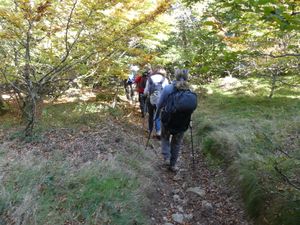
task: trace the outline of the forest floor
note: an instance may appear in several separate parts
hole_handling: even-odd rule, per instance
[[[16,139],[11,140],[6,131],[2,130],[0,134],[1,138],[0,147],[2,159],[0,165],[8,169],[1,171],[1,179],[8,181],[17,175],[12,172],[16,168],[16,164],[31,167],[34,171],[34,163],[41,163],[44,159],[47,166],[47,174],[53,174],[53,178],[61,172],[49,172],[49,160],[59,159],[58,163],[71,162],[67,167],[71,172],[63,172],[73,174],[80,168],[92,163],[96,159],[102,161],[110,162],[119,151],[126,152],[128,159],[137,158],[144,165],[151,168],[156,175],[150,176],[150,182],[144,185],[147,190],[143,193],[148,201],[143,210],[152,225],[176,225],[180,224],[189,225],[222,225],[239,224],[244,225],[253,223],[248,221],[237,190],[233,190],[229,182],[227,174],[221,167],[212,164],[204,158],[199,147],[199,143],[194,144],[195,156],[195,164],[192,161],[189,130],[185,137],[179,162],[180,170],[176,173],[170,172],[163,162],[160,152],[160,142],[152,136],[148,149],[149,158],[143,158],[129,147],[133,142],[143,150],[147,139],[146,126],[146,119],[141,119],[136,106],[128,111],[131,111],[122,122],[115,120],[108,120],[95,126],[84,126],[79,129],[53,129],[43,134],[43,140],[30,142],[23,144]],[[20,207],[15,206],[5,212],[1,220],[7,224],[31,224],[31,215],[25,214],[32,212],[19,208],[30,203],[23,203]],[[62,190],[58,191],[61,208],[69,204],[65,204],[68,195]],[[79,224],[77,219],[72,220],[63,218],[64,224]],[[140,224],[138,223],[111,222],[107,221],[99,224]],[[61,179],[57,185],[58,189],[63,186],[72,186]],[[37,190],[43,192],[48,185],[38,183]],[[21,194],[22,187],[18,185],[18,189]],[[32,159],[30,155],[36,157],[37,161]],[[38,169],[42,167],[37,164]],[[55,181],[49,179],[50,183]],[[10,205],[15,202],[11,200]]]

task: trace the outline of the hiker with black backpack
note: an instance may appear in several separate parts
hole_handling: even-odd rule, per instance
[[[154,115],[157,107],[157,103],[160,96],[160,94],[164,87],[168,85],[169,84],[168,79],[164,76],[166,76],[166,71],[160,66],[153,70],[153,71],[149,76],[148,80],[147,80],[145,89],[144,90],[144,95],[148,97],[147,98],[146,102],[148,110],[149,116],[148,120],[149,138],[153,130],[153,125],[155,125],[156,135],[156,136],[159,140],[161,135],[161,130],[160,119],[159,117],[154,120]]]
[[[160,117],[162,122],[161,126],[162,130],[161,139],[161,143],[162,155],[163,155],[165,164],[168,165],[171,171],[175,172],[179,169],[176,164],[179,156],[180,147],[183,139],[184,133],[189,127],[192,113],[196,109],[197,105],[197,95],[191,91],[190,91],[188,83],[188,70],[184,69],[177,69],[175,72],[175,76],[176,80],[169,85],[168,85],[163,89],[158,102],[157,107],[155,118]]]
[[[149,71],[147,70],[143,72],[142,75],[139,75],[135,78],[136,90],[138,93],[138,98],[140,106],[141,114],[141,115],[143,119],[146,113],[146,106],[145,108],[146,100],[147,96],[144,95],[144,91],[148,77],[149,73]]]

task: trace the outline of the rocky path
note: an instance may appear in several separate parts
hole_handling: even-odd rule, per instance
[[[149,150],[155,151],[157,159],[154,165],[159,175],[158,179],[155,183],[155,190],[148,197],[152,200],[148,210],[152,225],[177,225],[181,224],[188,225],[249,225],[253,224],[247,218],[242,206],[240,198],[236,190],[229,186],[227,176],[224,170],[215,167],[209,166],[204,157],[200,152],[200,148],[196,146],[195,165],[193,166],[189,143],[185,142],[182,147],[181,155],[178,164],[180,168],[179,172],[175,173],[168,170],[167,166],[163,165],[163,161],[160,155],[160,144],[158,140],[152,139]]]

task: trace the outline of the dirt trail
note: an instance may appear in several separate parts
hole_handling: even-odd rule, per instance
[[[200,151],[198,146],[194,146],[196,152],[195,159],[195,165],[193,166],[191,154],[191,147],[189,142],[185,141],[182,146],[180,158],[178,164],[180,168],[179,172],[175,173],[168,170],[167,166],[163,165],[163,161],[160,152],[160,142],[152,137],[148,151],[155,151],[156,158],[154,166],[159,175],[159,179],[154,183],[155,187],[153,192],[148,196],[151,200],[151,204],[148,209],[149,216],[151,219],[151,225],[176,225],[180,224],[189,225],[248,225],[252,224],[246,217],[240,198],[236,190],[229,186],[227,177],[225,171],[208,165]],[[146,120],[139,121],[145,129]]]

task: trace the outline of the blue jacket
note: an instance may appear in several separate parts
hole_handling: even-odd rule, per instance
[[[164,87],[161,93],[160,97],[158,101],[156,113],[154,119],[157,119],[159,117],[161,109],[166,105],[168,96],[172,93],[176,91],[175,85],[176,81],[173,81],[172,83]]]

